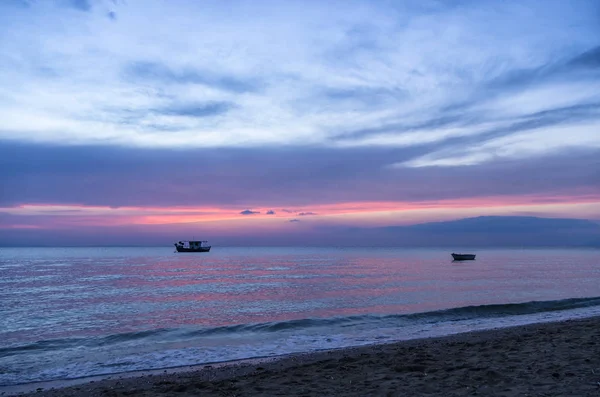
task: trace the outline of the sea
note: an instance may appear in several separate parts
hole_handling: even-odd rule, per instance
[[[117,247],[113,248],[0,248],[0,387],[128,373],[143,370],[157,370],[341,348],[453,334],[463,332],[600,315],[600,249],[477,249],[475,261],[453,262],[448,249],[215,247],[208,253],[175,253],[172,248]]]

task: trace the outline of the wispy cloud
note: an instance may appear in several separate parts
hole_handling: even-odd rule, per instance
[[[591,122],[579,122],[579,123],[566,126],[541,127],[529,129],[525,132],[517,134],[510,134],[466,147],[459,144],[441,150],[400,164],[411,167],[438,166],[465,166],[474,165],[493,160],[514,157],[540,156],[550,152],[585,146],[592,148],[600,148],[600,142],[598,138],[598,124]],[[565,135],[576,134],[578,138],[576,142],[565,142]]]
[[[587,147],[591,143],[576,114],[569,115],[564,109],[582,109],[600,104],[599,47],[598,3],[582,0],[576,8],[559,1],[516,1],[497,6],[492,1],[444,4],[418,1],[394,2],[312,3],[291,1],[275,8],[268,2],[226,8],[216,1],[205,7],[191,1],[174,5],[154,0],[111,3],[76,0],[52,2],[31,2],[27,8],[0,4],[3,55],[0,61],[0,90],[4,99],[0,112],[3,123],[0,138],[40,142],[155,147],[246,147],[304,145],[324,147],[420,147],[428,144],[434,157],[458,144],[493,146],[500,135],[516,136],[546,127],[571,128],[570,139],[551,148]],[[492,161],[505,155],[475,155],[469,163]],[[598,113],[590,110],[583,115],[591,126],[599,125]],[[511,156],[528,157],[531,150],[517,150]],[[86,12],[74,19],[66,10]],[[343,4],[343,12],[331,12]],[[152,27],[161,25],[160,34]],[[438,161],[431,165],[452,164]]]
[[[188,67],[189,68],[172,69],[165,65],[155,62],[135,62],[125,68],[125,79],[139,79],[146,80],[149,84],[161,83],[185,85],[188,84],[195,84],[225,91],[236,93],[242,93],[255,91],[260,87],[256,81],[249,80],[245,81],[231,75],[222,74],[209,70],[201,70]]]

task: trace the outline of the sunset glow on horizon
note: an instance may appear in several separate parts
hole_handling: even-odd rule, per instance
[[[365,227],[405,225],[456,219],[484,214],[489,215],[520,215],[552,217],[568,217],[600,220],[600,199],[594,195],[546,197],[532,196],[484,197],[476,199],[463,199],[415,202],[363,202],[322,205],[311,205],[310,210],[293,208],[279,209],[257,207],[245,210],[207,207],[202,208],[178,207],[108,207],[77,205],[58,205],[44,204],[22,205],[15,207],[0,208],[0,212],[14,216],[16,222],[0,225],[4,229],[28,229],[61,228],[79,225],[86,227],[93,226],[148,225],[170,225],[176,227],[183,224],[210,223],[218,229],[267,227],[273,229],[284,228],[283,222],[296,221],[316,225],[344,225],[358,227]]]

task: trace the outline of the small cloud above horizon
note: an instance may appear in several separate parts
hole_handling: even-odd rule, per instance
[[[277,213],[273,210],[268,210],[266,213],[266,215],[274,215]]]
[[[251,215],[260,214],[260,211],[255,211],[248,209],[245,210],[240,212],[241,215]]]

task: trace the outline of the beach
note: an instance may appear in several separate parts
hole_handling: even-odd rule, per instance
[[[456,335],[287,356],[276,360],[219,366],[205,366],[193,371],[186,371],[164,374],[150,374],[133,377],[115,376],[111,379],[50,390],[39,390],[26,395],[45,396],[216,396],[298,396],[321,395],[333,396],[402,395],[454,396],[477,395],[514,396],[600,396],[600,317],[582,319],[465,333]]]

